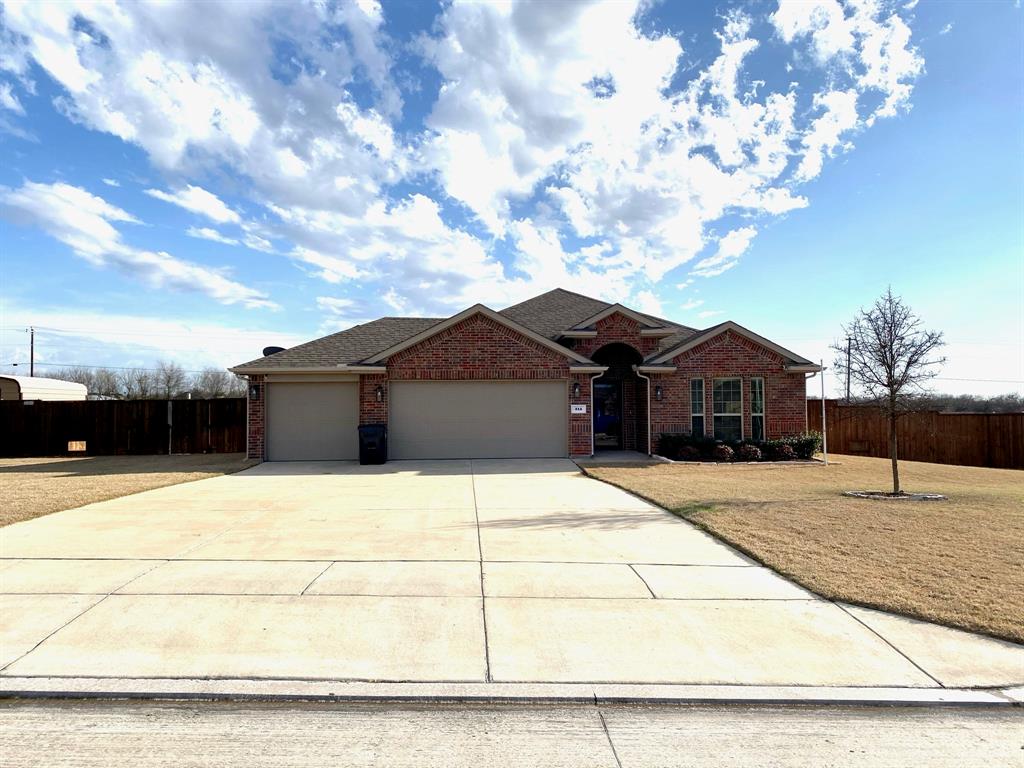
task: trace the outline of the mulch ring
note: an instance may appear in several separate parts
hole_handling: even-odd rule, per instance
[[[889,492],[877,490],[866,490],[864,491],[843,491],[842,496],[876,500],[909,501],[940,501],[947,500],[947,496],[941,494],[929,493],[911,493],[903,492],[896,494]]]

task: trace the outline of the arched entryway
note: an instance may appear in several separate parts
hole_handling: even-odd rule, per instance
[[[595,451],[604,450],[646,450],[646,382],[635,373],[633,366],[642,363],[642,355],[633,347],[624,343],[613,343],[603,346],[590,356],[599,365],[609,367],[605,373],[594,380],[593,426]]]

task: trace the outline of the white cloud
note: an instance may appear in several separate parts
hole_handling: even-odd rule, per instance
[[[434,26],[414,46],[440,73],[441,83],[422,132],[408,126],[397,82],[416,76],[395,68],[383,7],[375,0],[330,4],[81,4],[19,4],[3,14],[15,44],[0,59],[0,66],[23,78],[31,60],[63,86],[60,107],[71,119],[140,146],[158,168],[187,186],[148,193],[216,222],[241,226],[238,242],[261,252],[283,254],[315,276],[355,294],[370,293],[405,311],[439,313],[482,299],[497,306],[558,285],[615,300],[661,298],[661,281],[697,258],[718,231],[720,252],[695,266],[706,277],[737,264],[721,251],[755,223],[808,206],[798,186],[822,173],[826,159],[849,148],[855,133],[908,107],[913,81],[924,68],[906,23],[889,3],[862,0],[843,6],[829,0],[781,4],[771,18],[776,37],[765,40],[762,7],[728,12],[719,23],[717,57],[693,66],[684,61],[682,39],[637,28],[645,3],[444,4]],[[792,49],[784,87],[751,68],[761,48],[783,41]],[[193,180],[236,178],[237,211]],[[450,213],[462,206],[478,220],[468,228],[456,224]]]
[[[695,309],[699,307],[704,304],[704,300],[696,299],[691,299],[681,304],[679,308],[684,311],[690,311]]]
[[[693,268],[690,274],[702,277],[711,277],[719,275],[737,265],[739,259],[748,249],[757,232],[755,227],[748,226],[730,232],[720,239],[716,253],[698,262]]]
[[[842,136],[858,126],[857,102],[858,96],[857,90],[851,89],[844,91],[835,91],[815,95],[813,106],[820,115],[814,119],[802,140],[805,151],[804,155],[795,173],[795,178],[801,181],[808,181],[818,176],[823,168],[825,158],[832,156],[838,149],[849,149],[851,145],[842,141]]]
[[[954,24],[950,22],[945,24],[940,30],[938,34],[942,36],[949,34],[954,28]]]
[[[228,367],[259,357],[263,347],[271,345],[290,347],[312,338],[316,332],[311,326],[306,334],[282,333],[276,330],[254,329],[250,323],[236,325],[188,319],[176,320],[105,311],[101,313],[44,305],[22,306],[8,300],[4,306],[4,327],[0,327],[0,346],[8,348],[21,343],[21,331],[3,330],[7,327],[19,328],[38,326],[37,363],[150,367],[159,360],[172,360],[191,370],[197,370],[207,366]],[[12,361],[27,362],[27,347],[22,355],[7,356]]]
[[[186,230],[186,234],[191,237],[203,239],[228,245],[239,245],[239,240],[224,235],[215,229],[203,227],[203,228],[190,227]]]
[[[191,212],[204,216],[220,224],[233,223],[238,223],[242,220],[238,213],[232,210],[214,194],[198,186],[189,185],[172,193],[154,189],[144,190],[147,195],[180,207]]]
[[[121,186],[117,180],[110,178],[103,178],[102,181],[105,185],[116,188]]]
[[[720,310],[706,310],[698,313],[698,318],[703,319],[707,319],[724,314],[724,311]]]
[[[20,115],[26,114],[24,108],[16,96],[13,92],[11,84],[6,82],[0,82],[0,107],[14,112]]]
[[[140,223],[132,215],[83,189],[64,183],[45,184],[27,181],[18,189],[0,187],[0,212],[16,223],[36,226],[69,247],[79,256],[96,266],[111,266],[156,286],[203,293],[224,304],[239,303],[247,307],[273,308],[277,306],[262,293],[226,277],[224,272],[175,258],[169,254],[132,247],[123,242],[121,234],[112,223]]]

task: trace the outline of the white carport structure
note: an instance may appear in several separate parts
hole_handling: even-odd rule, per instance
[[[83,401],[87,399],[87,387],[82,384],[52,378],[7,375],[1,375],[0,380],[0,401],[17,400],[27,401],[36,400],[59,401]]]

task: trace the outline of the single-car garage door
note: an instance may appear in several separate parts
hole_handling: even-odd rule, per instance
[[[272,461],[305,460],[349,460],[358,458],[358,384],[333,382],[306,383],[276,382],[267,386],[267,421],[266,426],[267,458]]]
[[[390,386],[389,441],[389,458],[394,459],[560,457],[567,456],[568,399],[565,380],[551,381],[444,381],[392,382]]]

